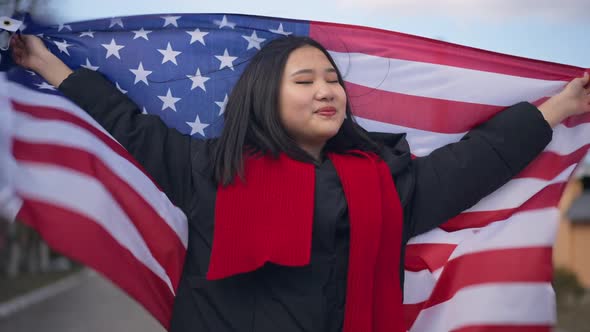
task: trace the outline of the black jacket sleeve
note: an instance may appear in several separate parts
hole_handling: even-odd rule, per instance
[[[120,143],[124,146],[145,169],[171,200],[176,205],[187,211],[184,203],[189,199],[191,184],[191,145],[200,142],[169,128],[156,116],[142,114],[137,105],[115,87],[99,73],[83,68],[74,72],[60,84],[59,90],[88,113]]]
[[[545,147],[552,140],[552,129],[535,106],[524,101],[511,107],[470,131],[458,142],[447,145],[435,150],[427,156],[411,159],[408,144],[403,135],[375,137],[379,140],[385,139],[386,148],[384,158],[391,169],[404,210],[404,241],[435,228],[464,210],[472,206],[507,182],[529,164]]]

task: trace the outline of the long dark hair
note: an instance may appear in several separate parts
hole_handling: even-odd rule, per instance
[[[326,49],[316,41],[308,37],[289,36],[273,40],[263,47],[251,60],[231,92],[224,113],[224,128],[213,150],[214,177],[217,183],[225,185],[231,183],[236,175],[243,176],[244,153],[255,153],[270,154],[276,158],[282,152],[294,159],[306,162],[316,162],[311,156],[297,145],[281,124],[278,111],[280,84],[288,57],[294,50],[306,46],[311,46],[322,51],[336,70],[340,85],[345,88],[341,74],[332,58]],[[342,153],[354,149],[379,153],[378,145],[369,138],[366,131],[355,122],[352,113],[348,99],[346,105],[346,118],[336,135],[327,141],[323,151]]]

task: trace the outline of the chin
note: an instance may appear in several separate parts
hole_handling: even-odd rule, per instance
[[[328,129],[327,129],[317,133],[317,136],[322,138],[322,140],[326,141],[336,136],[340,128],[340,126],[337,127]]]

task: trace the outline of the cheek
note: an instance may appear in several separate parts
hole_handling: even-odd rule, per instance
[[[286,128],[291,127],[299,122],[303,122],[308,117],[312,114],[309,113],[310,106],[308,100],[299,93],[293,93],[290,91],[282,91],[279,112],[280,118],[283,124]]]
[[[279,112],[281,124],[284,127],[291,137],[297,137],[301,135],[302,130],[306,127],[307,121],[306,117],[303,113],[300,108],[294,107],[294,105],[286,105],[281,108]]]
[[[347,97],[344,89],[341,85],[340,87],[337,91],[338,100],[339,100],[342,105],[342,106],[346,106],[347,101]]]

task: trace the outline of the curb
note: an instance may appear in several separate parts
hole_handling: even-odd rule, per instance
[[[0,319],[3,319],[21,310],[45,300],[58,294],[73,288],[81,283],[83,277],[89,275],[89,271],[85,269],[81,271],[43,287],[36,289],[5,302],[0,302]]]

